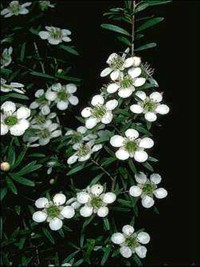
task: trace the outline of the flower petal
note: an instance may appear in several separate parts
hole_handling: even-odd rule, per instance
[[[113,119],[113,115],[111,111],[107,111],[106,113],[101,120],[101,122],[105,124],[109,124],[112,120]]]
[[[147,179],[147,176],[142,172],[138,172],[140,173],[135,174],[135,178],[137,182],[137,183],[142,184],[146,183]]]
[[[108,75],[112,72],[112,69],[108,67],[109,68],[104,69],[100,74],[101,77],[104,77]]]
[[[81,113],[82,117],[87,118],[91,116],[92,114],[92,108],[88,107],[87,107],[83,109]]]
[[[8,101],[4,102],[1,106],[1,108],[4,112],[9,113],[14,113],[16,109],[16,107],[15,103],[14,103],[10,101]]]
[[[40,31],[39,34],[40,38],[44,40],[48,39],[50,36],[49,32],[45,31]]]
[[[113,100],[109,100],[105,105],[106,109],[110,111],[114,110],[118,105],[118,101],[114,99]]]
[[[94,195],[98,196],[102,194],[103,190],[104,189],[102,185],[98,184],[94,184],[96,185],[92,185],[90,189],[90,192]]]
[[[150,235],[148,233],[144,232],[140,232],[137,237],[137,240],[142,244],[148,244],[150,241]]]
[[[17,110],[16,115],[17,113],[17,118],[20,119],[25,119],[29,117],[31,113],[30,109],[26,107],[21,107]]]
[[[92,152],[96,152],[100,150],[100,148],[101,150],[103,146],[100,144],[96,144],[98,145],[94,145],[92,149]]]
[[[129,225],[125,225],[124,227],[123,225],[122,231],[125,235],[130,236],[135,232],[133,231],[135,231],[133,226]]]
[[[147,97],[145,92],[141,91],[137,91],[135,94],[136,96],[140,98],[140,99],[144,101]]]
[[[104,203],[109,204],[113,203],[114,201],[115,203],[116,198],[116,194],[115,194],[111,192],[106,192],[108,193],[105,193],[102,199]]]
[[[159,188],[154,191],[154,196],[155,194],[156,198],[161,199],[165,198],[168,194],[167,190],[163,188]]]
[[[98,123],[98,119],[93,117],[89,117],[91,118],[86,119],[85,125],[87,129],[91,129],[95,127]]]
[[[154,204],[155,202],[153,198],[146,195],[142,198],[142,206],[146,208],[151,208]]]
[[[136,87],[139,87],[145,84],[146,80],[145,78],[137,78],[134,83],[133,85]]]
[[[96,95],[92,98],[91,103],[93,106],[103,105],[104,103],[104,99],[102,95]]]
[[[40,209],[41,208],[46,208],[44,207],[48,206],[49,200],[47,198],[43,197],[41,198],[39,198],[39,199],[35,201],[35,206]]]
[[[56,194],[53,198],[53,201],[55,205],[59,206],[64,204],[66,201],[66,196],[64,194],[60,193]]]
[[[154,146],[154,142],[151,138],[145,137],[146,138],[142,138],[139,144],[139,147],[146,148],[146,149],[151,148]]]
[[[161,104],[160,106],[159,104],[155,110],[156,112],[162,115],[166,115],[165,114],[169,113],[170,110],[168,106],[164,104]]]
[[[78,156],[74,155],[73,155],[69,158],[68,158],[67,162],[69,165],[73,164],[78,160]]]
[[[36,211],[38,212],[33,213],[32,219],[36,222],[39,223],[44,222],[47,218],[47,214],[45,212],[41,211]]]
[[[69,102],[68,101],[64,101],[62,100],[57,103],[57,108],[60,110],[66,110],[68,108]]]
[[[69,92],[71,94],[75,93],[77,90],[77,86],[75,84],[71,83],[66,85],[67,92]]]
[[[163,98],[161,94],[158,92],[154,92],[150,95],[150,99],[157,103],[161,102]]]
[[[128,58],[127,58],[124,63],[124,67],[127,68],[131,67],[132,66],[134,62],[134,58],[132,57]]]
[[[122,98],[127,98],[131,96],[135,90],[136,89],[132,86],[133,87],[125,88],[120,88],[118,92],[118,95]]]
[[[118,79],[120,75],[120,71],[118,70],[116,70],[112,72],[110,76],[113,81],[117,80]]]
[[[142,151],[139,150],[137,151],[136,151],[134,155],[134,159],[138,162],[145,162],[148,158],[148,154],[144,151],[140,150]]]
[[[3,124],[1,124],[1,128],[0,131],[1,129],[1,134],[0,135],[4,135],[8,133],[8,129],[9,130],[7,126]]]
[[[115,83],[110,83],[112,84],[109,84],[107,88],[107,92],[111,94],[117,92],[117,90],[121,87],[119,85]]]
[[[130,106],[130,109],[133,113],[137,114],[141,114],[143,111],[143,107],[139,105],[135,104],[134,104]]]
[[[131,188],[130,186],[129,193],[130,195],[134,197],[139,197],[142,193],[142,189],[140,187],[136,186],[132,186]]]
[[[93,208],[91,207],[85,206],[81,208],[80,211],[80,215],[84,217],[90,217],[93,213]]]
[[[125,258],[130,258],[132,255],[133,254],[131,249],[127,246],[122,246],[120,249],[120,254]]]
[[[156,121],[157,117],[155,113],[151,112],[147,112],[145,115],[145,119],[150,122],[152,122]]]
[[[123,243],[125,240],[125,238],[123,234],[121,233],[114,233],[111,237],[111,241],[115,244],[119,245]]]
[[[139,137],[139,134],[137,130],[133,129],[128,129],[127,131],[126,129],[125,135],[126,137],[132,140],[134,140]]]
[[[141,68],[137,67],[137,68],[132,67],[134,68],[129,69],[128,72],[128,74],[132,77],[130,78],[134,78],[133,79],[140,76],[142,72]]]
[[[108,215],[109,211],[110,210],[106,207],[100,207],[97,211],[97,215],[100,217],[106,217]]]
[[[111,136],[110,143],[113,147],[119,147],[123,146],[124,140],[124,138],[123,137],[119,135],[116,135],[112,137]]]
[[[75,211],[73,207],[71,206],[66,206],[62,209],[61,214],[64,218],[70,219],[74,217],[75,213]]]
[[[129,158],[130,156],[128,152],[123,148],[120,148],[115,154],[117,158],[121,160],[125,160]]]
[[[52,231],[57,231],[61,229],[63,225],[63,223],[61,219],[57,218],[53,218],[49,223],[49,226]]]
[[[80,192],[78,193],[77,194],[77,201],[82,204],[85,204],[91,200],[91,199],[90,195],[86,192]]]
[[[146,247],[142,246],[139,246],[135,248],[135,251],[137,255],[141,258],[145,258],[147,253],[147,251]]]
[[[68,100],[69,100],[70,104],[74,105],[75,106],[79,103],[79,99],[75,96],[70,96]]]
[[[154,173],[150,175],[150,180],[155,184],[159,184],[160,183],[162,179],[160,175],[158,173]]]

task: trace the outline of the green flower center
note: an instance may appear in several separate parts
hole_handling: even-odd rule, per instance
[[[71,139],[73,143],[79,143],[82,139],[82,135],[78,133],[75,133],[72,137]]]
[[[92,110],[92,115],[97,118],[102,118],[106,113],[106,109],[104,105],[100,105],[96,107]]]
[[[125,241],[126,245],[131,248],[134,249],[139,245],[138,241],[137,241],[136,237],[132,236],[128,237],[127,237]]]
[[[40,130],[40,134],[41,138],[47,138],[51,136],[51,133],[48,128],[45,128]]]
[[[57,95],[59,99],[64,101],[68,99],[70,96],[71,95],[64,90],[60,90]]]
[[[111,67],[113,70],[117,70],[121,69],[124,63],[124,60],[119,56],[115,58],[114,58],[112,62],[111,63]]]
[[[20,6],[18,2],[14,2],[10,3],[10,5],[8,9],[13,13],[13,14],[18,15],[20,10]]]
[[[89,154],[91,150],[89,146],[85,145],[82,145],[80,149],[78,151],[78,156],[83,157]]]
[[[157,105],[156,103],[150,100],[148,100],[148,101],[144,103],[144,110],[148,112],[152,112],[156,109]]]
[[[16,116],[8,116],[4,121],[5,124],[9,126],[13,126],[17,124],[18,120]]]
[[[45,116],[41,115],[36,115],[38,116],[34,116],[36,117],[34,118],[38,125],[39,124],[44,124],[46,120]]]
[[[61,39],[62,35],[62,34],[61,30],[56,28],[52,28],[50,31],[51,36],[55,39]]]
[[[46,209],[46,210],[49,217],[54,218],[59,216],[60,215],[60,211],[59,207],[53,205],[49,207]]]
[[[121,88],[128,88],[132,86],[133,85],[133,81],[129,75],[128,75],[124,77],[122,81],[120,81],[120,84]]]
[[[91,201],[92,202],[90,202],[93,207],[98,208],[102,207],[103,201],[102,202],[101,198],[94,196]]]
[[[48,101],[47,98],[46,100],[44,93],[42,96],[38,97],[35,101],[40,105],[44,105],[49,102]]]
[[[144,194],[147,195],[153,195],[154,190],[156,189],[156,185],[153,184],[149,182],[148,182],[144,184],[142,188]]]
[[[125,144],[125,148],[128,152],[132,153],[136,151],[138,146],[136,142],[134,141],[132,141],[128,140]]]

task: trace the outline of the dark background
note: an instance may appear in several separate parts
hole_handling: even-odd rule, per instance
[[[158,47],[140,54],[144,60],[150,63],[156,68],[155,77],[160,85],[160,90],[165,92],[165,99],[171,109],[170,115],[163,119],[163,127],[155,131],[156,146],[155,153],[160,159],[158,168],[164,179],[163,183],[169,192],[169,197],[165,200],[161,201],[159,205],[160,215],[153,214],[150,210],[140,210],[141,214],[136,223],[137,227],[144,227],[151,234],[152,238],[147,259],[144,265],[163,266],[181,266],[200,265],[199,240],[199,222],[198,218],[199,184],[197,153],[198,142],[197,119],[198,87],[199,83],[197,70],[199,63],[199,38],[198,18],[200,7],[200,1],[173,1],[171,5],[155,6],[151,12],[166,18],[164,23],[149,31],[146,40],[158,40]],[[109,53],[121,51],[122,47],[115,42],[112,34],[100,28],[100,24],[106,21],[101,14],[112,7],[123,6],[122,1],[58,1],[55,21],[61,26],[69,28],[73,31],[73,40],[79,49],[81,55],[75,62],[78,67],[75,71],[84,80],[79,93],[81,100],[80,110],[93,95],[98,92],[103,82],[98,76],[104,65]]]

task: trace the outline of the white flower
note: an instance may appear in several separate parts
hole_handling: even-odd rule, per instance
[[[74,208],[68,205],[64,206],[62,206],[66,203],[66,198],[64,194],[58,193],[60,194],[56,194],[53,198],[53,201],[49,201],[48,199],[44,197],[40,198],[35,202],[35,206],[39,209],[43,209],[42,210],[34,212],[32,217],[35,222],[40,223],[46,221],[49,223],[49,226],[51,230],[56,231],[60,230],[62,228],[63,224],[62,220],[65,218],[70,219],[74,217],[75,213],[75,212]]]
[[[133,129],[128,129],[125,133],[126,138],[119,135],[117,135],[113,136],[110,140],[111,145],[120,149],[115,154],[118,159],[122,160],[126,160],[129,158],[133,158],[138,162],[145,162],[148,158],[148,154],[143,150],[153,147],[154,143],[152,139],[146,137],[142,138],[138,138],[139,136],[139,132]]]
[[[166,190],[163,188],[158,188],[157,186],[161,181],[161,177],[159,174],[155,173],[154,173],[150,175],[150,179],[147,179],[147,176],[142,172],[139,173],[134,176],[138,184],[131,187],[129,191],[130,195],[134,197],[141,197],[142,201],[142,206],[146,208],[149,208],[153,206],[154,204],[154,196],[159,199],[165,198],[168,194]]]
[[[20,136],[24,134],[27,129],[28,129],[30,124],[28,120],[27,120],[30,115],[30,109],[26,108],[28,107],[21,106],[21,107],[17,109],[15,103],[14,103],[10,101],[5,101],[1,106],[1,110],[4,112],[1,112],[1,135],[5,135],[6,134],[10,131],[10,134],[16,136]]]
[[[42,89],[40,89],[36,91],[35,96],[36,97],[35,101],[31,103],[30,108],[31,109],[35,109],[39,108],[41,111],[43,115],[48,115],[50,112],[50,101],[47,99],[46,99],[44,90]]]
[[[129,69],[127,74],[123,74],[123,73],[119,76],[118,80],[114,83],[109,84],[107,88],[107,92],[111,94],[117,92],[118,90],[118,95],[122,98],[126,98],[130,97],[135,90],[135,87],[139,87],[145,84],[146,80],[145,78],[141,77],[140,76],[142,72],[141,68],[137,67],[138,68],[133,68]]]
[[[67,163],[70,165],[74,163],[78,160],[79,162],[83,162],[88,160],[89,158],[90,160],[91,155],[95,152],[99,151],[102,147],[102,144],[94,145],[94,140],[88,142],[83,144],[81,143],[77,143],[73,145],[73,149],[77,151],[69,158],[68,157]]]
[[[86,128],[91,129],[95,127],[98,123],[108,124],[112,121],[113,117],[113,115],[112,111],[117,107],[118,103],[118,101],[114,99],[109,101],[105,103],[103,96],[99,95],[95,95],[92,99],[91,104],[93,107],[94,108],[88,107],[86,107],[86,108],[82,110],[81,114],[86,120],[85,124]]]
[[[50,8],[54,8],[56,6],[50,3],[52,2],[48,1],[39,1],[39,5],[42,11],[47,10],[50,6]]]
[[[169,112],[169,108],[167,105],[161,104],[160,103],[162,100],[162,95],[158,92],[153,92],[148,98],[146,95],[143,91],[139,91],[135,94],[138,98],[142,99],[136,103],[138,104],[135,104],[131,105],[130,109],[133,113],[138,114],[145,114],[144,116],[147,121],[152,122],[156,121],[157,117],[156,113],[157,114],[165,115],[166,114]]]
[[[108,215],[109,211],[107,205],[111,204],[116,200],[116,196],[114,193],[110,192],[104,193],[104,189],[102,185],[98,184],[94,184],[96,185],[88,186],[87,189],[77,193],[77,202],[83,205],[85,205],[80,208],[80,215],[84,217],[89,217],[93,214],[97,214],[97,216],[101,217],[105,217]]]
[[[1,58],[1,68],[6,67],[12,62],[12,57],[11,57],[13,50],[13,48],[11,47],[7,48],[5,48],[2,53]]]
[[[135,253],[141,258],[145,258],[146,256],[147,250],[145,246],[142,246],[150,242],[150,237],[148,233],[144,232],[136,233],[134,229],[131,225],[124,225],[122,229],[122,233],[118,232],[119,233],[114,233],[111,238],[111,241],[115,244],[120,246],[120,254],[125,258],[129,258]]]
[[[47,26],[44,28],[48,31],[40,31],[39,34],[40,38],[44,40],[48,40],[49,43],[53,45],[57,45],[63,42],[70,42],[71,40],[72,39],[68,36],[71,35],[71,31],[70,31],[66,29],[61,29],[57,27],[51,27]]]
[[[25,90],[24,92],[24,85],[20,83],[14,82],[12,82],[9,84],[6,83],[6,79],[5,81],[2,77],[1,80],[1,88],[0,90],[3,92],[10,92],[14,91],[21,94],[24,94]]]
[[[50,101],[57,103],[57,108],[60,110],[66,110],[70,104],[74,106],[76,106],[79,102],[78,98],[77,97],[73,95],[77,90],[77,86],[76,85],[71,83],[66,85],[62,85],[59,83],[52,85],[47,91],[45,94],[46,99]]]
[[[29,13],[29,10],[26,8],[28,7],[32,4],[31,2],[27,2],[23,4],[20,4],[19,1],[13,1],[9,3],[9,6],[1,11],[1,15],[2,15],[6,18],[8,18],[14,15],[15,16],[21,15],[25,15]]]
[[[118,79],[122,73],[126,68],[131,68],[129,67],[134,66],[134,62],[136,64],[135,66],[139,64],[140,66],[140,63],[134,58],[136,57],[130,57],[126,59],[126,53],[125,53],[121,56],[115,53],[112,53],[109,57],[107,61],[107,63],[109,66],[109,67],[103,70],[100,75],[102,77],[104,77],[110,74],[111,79],[114,81]]]

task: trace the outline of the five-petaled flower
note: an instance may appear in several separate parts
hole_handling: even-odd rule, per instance
[[[111,240],[113,243],[120,246],[120,253],[123,257],[128,258],[129,258],[134,254],[136,253],[140,258],[145,258],[147,253],[147,250],[145,246],[142,246],[149,243],[150,239],[150,238],[149,234],[145,232],[141,232],[137,233],[131,225],[124,225],[122,229],[122,233],[119,232],[112,235]]]
[[[107,205],[111,204],[116,200],[116,196],[117,195],[112,192],[108,192],[104,193],[104,188],[103,186],[99,184],[94,184],[96,185],[89,186],[84,190],[78,193],[77,194],[77,202],[84,206],[80,208],[80,215],[84,217],[89,217],[93,214],[97,214],[100,217],[105,217],[108,215],[109,211]]]
[[[7,84],[6,79],[5,81],[2,77],[1,80],[1,87],[0,91],[5,92],[5,93],[14,91],[18,93],[23,94],[25,93],[24,89],[24,85],[20,83],[14,82],[9,83],[11,84]]]
[[[53,45],[57,45],[63,42],[70,42],[71,40],[72,39],[68,36],[71,35],[71,31],[66,29],[61,29],[57,27],[49,26],[45,26],[45,29],[48,31],[40,31],[39,34],[40,38],[44,40],[48,40],[49,43]]]
[[[118,105],[118,101],[114,99],[110,100],[105,103],[105,101],[102,95],[96,95],[92,98],[91,105],[94,107],[87,107],[82,110],[81,114],[86,120],[85,124],[86,128],[91,129],[95,127],[98,123],[108,124],[112,121],[113,117],[113,113],[112,112]]]
[[[44,89],[40,89],[35,92],[35,99],[36,97],[35,101],[32,102],[30,106],[30,109],[35,109],[39,108],[41,111],[43,115],[48,115],[50,112],[50,101],[45,97],[45,93]]]
[[[152,122],[156,121],[157,117],[156,113],[157,114],[165,115],[166,114],[169,112],[169,108],[168,106],[164,104],[160,104],[163,98],[161,94],[158,92],[152,92],[148,98],[144,91],[137,91],[135,95],[140,99],[137,103],[130,106],[130,109],[133,113],[138,114],[145,114],[144,116],[147,121]]]
[[[153,147],[154,143],[152,139],[147,137],[141,138],[139,138],[139,132],[134,129],[127,129],[125,133],[125,137],[118,135],[111,137],[110,142],[113,147],[116,147],[120,149],[115,154],[118,159],[122,160],[126,160],[129,158],[133,158],[138,162],[144,162],[148,159],[148,155],[144,149],[148,149]]]
[[[66,219],[70,219],[74,217],[75,213],[75,211],[73,207],[68,205],[63,206],[66,202],[66,197],[64,194],[58,193],[53,197],[53,201],[49,201],[47,198],[43,197],[36,200],[35,205],[38,209],[42,209],[43,210],[34,212],[32,217],[35,222],[40,223],[46,221],[49,223],[49,226],[51,230],[56,231],[60,230],[62,228],[63,224],[62,220],[66,218]]]
[[[27,2],[22,4],[19,3],[19,1],[13,1],[9,3],[9,6],[1,11],[1,15],[2,15],[6,18],[8,18],[14,15],[15,16],[21,15],[25,15],[29,13],[29,10],[26,8],[28,7],[32,4],[31,2]]]
[[[154,173],[150,175],[150,179],[147,179],[147,176],[142,172],[139,173],[134,176],[138,184],[131,187],[129,191],[130,195],[134,197],[141,197],[142,201],[142,206],[146,208],[151,208],[154,204],[155,202],[153,198],[154,196],[159,199],[162,199],[166,197],[168,193],[167,193],[166,189],[162,188],[158,188],[157,186],[161,181],[161,177],[159,174],[155,173]]]

